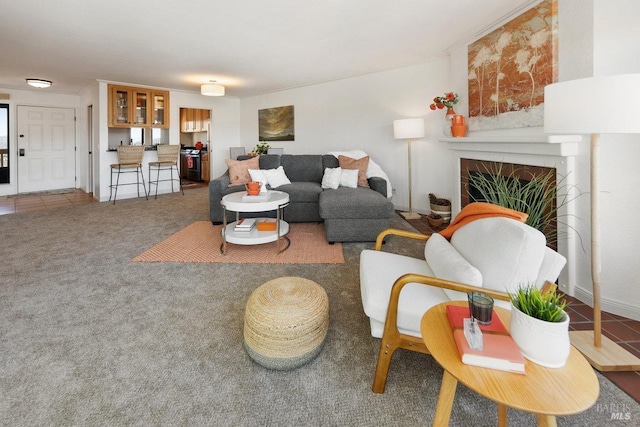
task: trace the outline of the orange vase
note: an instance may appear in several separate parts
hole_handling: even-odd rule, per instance
[[[451,128],[451,132],[453,137],[464,137],[466,134],[467,126],[466,128],[465,117],[462,115],[454,115],[452,121]]]
[[[452,108],[447,108],[445,116],[445,123],[443,127],[443,132],[447,137],[451,137],[452,135],[451,130],[452,120],[453,118],[456,114],[453,108],[451,107]]]

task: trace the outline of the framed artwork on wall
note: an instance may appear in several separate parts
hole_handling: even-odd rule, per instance
[[[544,101],[544,86],[557,81],[558,58],[557,21],[557,0],[544,0],[536,6],[474,42],[468,46],[469,131],[478,130],[509,128],[517,128],[543,125]]]
[[[294,141],[294,105],[286,106],[258,110],[259,126],[259,141]]]

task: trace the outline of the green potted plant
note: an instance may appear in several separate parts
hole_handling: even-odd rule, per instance
[[[570,344],[568,331],[569,323],[569,317],[565,310],[566,302],[564,295],[558,294],[555,290],[544,293],[534,285],[520,285],[515,293],[510,293],[511,306],[510,333],[524,357],[540,365],[552,368],[559,368],[565,365],[570,351]]]
[[[254,151],[257,155],[266,154],[267,154],[269,149],[271,148],[270,145],[265,142],[261,142],[257,144],[254,150]]]
[[[541,231],[546,237],[548,246],[556,249],[558,234],[557,223],[561,223],[560,209],[580,195],[573,196],[564,181],[567,177],[563,177],[556,181],[555,171],[550,171],[542,176],[530,174],[528,181],[519,178],[520,174],[518,168],[510,173],[503,173],[503,164],[499,163],[496,167],[487,168],[486,173],[467,172],[469,188],[473,188],[480,194],[472,201],[483,201],[512,209],[528,214],[527,224]]]

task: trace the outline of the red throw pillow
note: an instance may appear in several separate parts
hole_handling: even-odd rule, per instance
[[[339,166],[343,169],[358,169],[358,186],[363,187],[369,187],[367,178],[366,173],[368,166],[369,160],[369,156],[364,157],[356,160],[352,158],[340,155],[338,158],[339,162]]]
[[[248,169],[259,169],[259,156],[256,156],[246,160],[240,160],[226,159],[226,163],[229,169],[230,182],[230,186],[238,185],[242,185],[247,183],[251,181],[251,177]]]

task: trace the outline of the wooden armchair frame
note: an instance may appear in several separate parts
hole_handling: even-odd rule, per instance
[[[466,293],[471,292],[480,292],[495,299],[506,301],[510,300],[508,293],[428,276],[409,273],[401,276],[395,281],[391,291],[379,353],[372,389],[373,393],[383,393],[385,388],[390,364],[393,354],[398,348],[413,351],[430,354],[422,338],[400,333],[397,326],[398,303],[401,291],[405,285],[412,283],[443,288]],[[427,241],[429,236],[419,233],[395,229],[386,229],[381,232],[376,241],[375,250],[381,250],[385,236],[393,235]],[[541,291],[545,293],[555,289],[556,285],[547,281]]]

